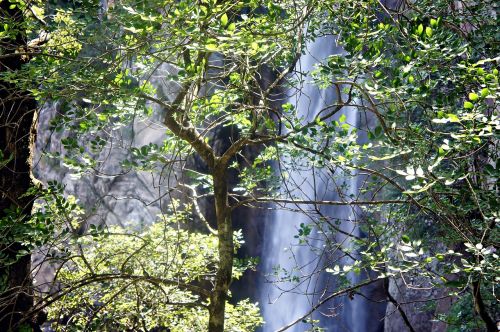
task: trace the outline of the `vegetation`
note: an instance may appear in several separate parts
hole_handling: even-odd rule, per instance
[[[0,162],[0,231],[2,235],[0,242],[0,330],[8,330],[11,321],[17,321],[23,316],[18,313],[26,311],[33,305],[31,286],[32,280],[29,250],[31,237],[24,237],[24,230],[31,227],[26,226],[33,204],[34,197],[29,193],[29,188],[33,185],[30,176],[30,144],[35,138],[32,128],[36,106],[35,100],[28,90],[18,85],[15,79],[9,78],[21,70],[27,59],[17,52],[27,46],[27,32],[22,11],[16,6],[12,6],[4,0],[0,4],[0,14],[2,25],[0,32]]]
[[[256,303],[231,299],[230,283],[255,267],[256,259],[240,259],[235,256],[242,241],[231,214],[242,206],[294,207],[310,216],[311,224],[302,224],[295,241],[313,247],[313,238],[320,237],[328,260],[319,268],[345,282],[319,299],[312,311],[333,297],[345,295],[371,283],[416,280],[411,288],[435,288],[455,302],[448,312],[434,317],[448,323],[450,331],[474,328],[495,331],[499,316],[495,285],[498,281],[499,140],[498,25],[494,0],[481,2],[436,0],[423,2],[358,0],[304,1],[112,1],[105,7],[96,1],[49,2],[2,0],[0,9],[0,45],[0,85],[2,92],[0,166],[2,189],[0,229],[1,270],[0,325],[4,330],[36,330],[45,311],[54,330],[92,330],[251,331],[263,323]],[[47,104],[57,105],[57,116],[44,131],[64,132],[63,153],[48,154],[72,170],[75,180],[90,173],[112,176],[134,171],[161,174],[168,206],[151,226],[123,229],[108,225],[85,225],[85,208],[73,197],[65,197],[63,187],[53,182],[30,187],[28,163],[35,100],[40,108]],[[115,167],[115,174],[105,174],[108,153],[116,146],[122,129],[147,120],[165,129],[164,144],[118,146],[128,154]],[[333,38],[345,51],[319,60],[312,73],[301,72],[300,59],[315,41]],[[32,286],[29,272],[20,279],[14,268],[30,272],[29,253],[39,250],[56,273],[49,284]],[[292,104],[286,94],[306,94],[310,86],[336,92],[336,97],[319,110],[305,103]],[[303,197],[291,174],[300,169],[319,175],[313,185],[314,197]],[[325,214],[323,206],[351,205],[356,216],[345,221]],[[386,286],[386,300],[394,305],[410,331],[415,331],[404,307]],[[275,279],[302,281],[286,270]],[[322,200],[321,191],[336,192],[338,200]],[[213,214],[201,209],[199,201],[206,198]],[[346,232],[342,224],[356,225],[360,233]],[[23,306],[15,307],[19,296],[26,297]],[[227,133],[221,145],[217,132]],[[354,189],[350,177],[360,179]],[[440,299],[428,299],[431,307]]]

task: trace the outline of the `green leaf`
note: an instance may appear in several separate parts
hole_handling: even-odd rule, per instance
[[[208,44],[204,47],[209,51],[217,51],[218,49],[216,44]]]
[[[420,24],[417,29],[417,34],[420,35],[423,33],[424,28],[422,24]]]
[[[226,13],[224,13],[221,17],[220,19],[222,26],[226,26],[228,23],[228,17]]]
[[[447,281],[445,284],[447,287],[460,288],[466,286],[467,283],[466,280],[462,279],[458,279],[460,280]]]
[[[460,122],[460,120],[457,115],[453,114],[454,113],[451,113],[447,114],[447,117],[450,122],[455,123]]]
[[[425,32],[428,37],[432,37],[433,33],[433,31],[431,27],[426,27],[425,30]]]
[[[486,165],[485,165],[484,169],[486,173],[490,175],[494,175],[495,173],[495,169],[492,165],[488,164]]]
[[[471,102],[467,101],[465,102],[464,103],[464,108],[467,109],[473,109],[474,107],[474,106]]]
[[[411,251],[414,249],[411,246],[401,245],[400,244],[399,249],[402,251],[409,252],[407,251]]]
[[[345,122],[346,118],[347,118],[345,114],[342,114],[339,118],[339,122]]]
[[[469,93],[469,100],[474,101],[478,100],[479,96],[475,93]]]
[[[482,95],[480,96],[484,98],[487,97],[490,93],[490,92],[488,88],[483,88],[480,93]]]

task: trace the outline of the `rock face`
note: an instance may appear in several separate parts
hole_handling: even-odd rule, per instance
[[[114,224],[138,229],[153,222],[164,209],[162,205],[166,201],[164,187],[160,186],[162,177],[152,173],[129,171],[120,166],[123,160],[129,159],[129,146],[142,146],[150,142],[161,144],[164,138],[164,129],[142,121],[135,121],[130,128],[124,128],[114,133],[113,149],[104,150],[100,157],[104,162],[98,171],[83,175],[79,178],[75,178],[74,171],[69,168],[58,158],[49,158],[46,154],[65,153],[61,140],[69,135],[64,132],[56,132],[48,130],[50,121],[58,114],[58,104],[47,104],[42,108],[39,116],[38,133],[35,152],[33,158],[33,172],[36,178],[45,184],[49,181],[56,181],[64,186],[64,194],[76,197],[78,204],[84,208],[86,215],[82,218],[80,231],[84,232],[89,224],[106,225]],[[43,263],[46,257],[41,254],[34,254],[32,258],[36,283],[43,290],[48,292],[54,273],[54,267]]]
[[[399,304],[399,308],[405,313],[410,324],[415,331],[443,332],[447,331],[448,325],[439,319],[441,315],[448,314],[453,303],[457,301],[456,297],[448,295],[449,288],[438,287],[430,283],[429,279],[418,275],[406,275],[405,278],[394,278],[389,280],[388,285],[388,290],[395,301]],[[410,331],[400,312],[394,303],[388,302],[385,319],[385,332],[389,332]],[[448,249],[442,244],[434,244],[437,251],[444,252]],[[453,280],[457,276],[450,275],[446,278]]]
[[[75,196],[79,202],[89,212],[87,222],[97,224],[116,224],[124,226],[138,227],[149,224],[154,221],[161,212],[165,210],[164,205],[168,200],[165,184],[168,180],[165,174],[158,172],[135,171],[122,166],[122,162],[131,158],[131,148],[144,146],[152,143],[161,146],[166,137],[164,128],[162,124],[162,110],[152,105],[154,111],[152,117],[146,118],[134,114],[134,121],[127,126],[116,129],[111,129],[103,135],[107,141],[106,147],[96,158],[99,162],[97,169],[91,170],[77,179],[71,169],[64,165],[60,158],[54,159],[49,158],[46,154],[60,153],[63,157],[65,153],[61,140],[68,137],[68,133],[48,130],[51,121],[57,116],[60,106],[56,103],[47,103],[42,109],[39,116],[38,131],[35,153],[33,160],[34,174],[41,182],[56,181],[65,186],[65,194]],[[159,87],[157,92],[161,98],[174,99],[176,91],[176,87],[174,83],[165,79],[174,70],[169,64],[162,64],[150,78],[152,84]]]
[[[151,142],[161,144],[164,137],[164,129],[141,121],[134,122],[131,128],[122,129],[114,133],[113,147],[102,152],[100,158],[104,161],[96,172],[83,175],[79,178],[75,178],[73,171],[63,164],[60,159],[52,159],[42,153],[65,153],[61,141],[68,134],[63,132],[52,132],[48,130],[50,121],[56,116],[58,109],[58,104],[49,104],[42,109],[39,117],[38,132],[35,155],[33,159],[34,174],[41,182],[56,181],[65,186],[65,194],[75,196],[80,204],[88,210],[87,222],[97,224],[118,224],[124,226],[137,226],[151,223],[161,211],[162,199],[157,199],[164,193],[159,185],[158,175],[145,172],[128,171],[119,165],[128,158],[128,146],[140,146]]]
[[[453,297],[446,297],[442,290],[438,288],[434,288],[430,285],[408,285],[409,280],[398,279],[389,281],[389,291],[396,301],[400,304],[400,308],[404,311],[414,331],[445,332],[448,326],[443,322],[437,319],[440,314],[446,314],[455,300]],[[410,330],[397,309],[394,304],[389,303],[387,308],[385,322],[385,332],[401,332]],[[435,308],[430,308],[428,300],[437,299],[437,304]],[[412,283],[419,279],[418,276]]]

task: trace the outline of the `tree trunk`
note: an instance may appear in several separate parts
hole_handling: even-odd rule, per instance
[[[215,284],[210,298],[209,311],[209,324],[208,328],[209,332],[220,332],[224,331],[224,320],[225,306],[231,282],[234,250],[233,237],[233,230],[231,216],[231,210],[228,203],[228,196],[227,175],[225,163],[218,163],[216,162],[212,173],[213,177],[216,215],[218,236],[218,242],[219,262],[215,280]]]
[[[497,332],[498,330],[496,324],[490,316],[487,311],[481,295],[480,285],[480,281],[475,281],[471,283],[473,287],[472,289],[474,301],[474,307],[476,311],[484,322],[486,326],[487,332]]]
[[[0,229],[2,233],[0,241],[0,331],[17,331],[23,326],[29,327],[29,323],[21,324],[21,322],[30,320],[25,315],[33,306],[31,267],[31,255],[22,253],[27,249],[20,243],[23,239],[16,238],[12,231],[16,231],[16,225],[24,222],[29,217],[33,204],[33,197],[25,194],[31,186],[30,143],[33,138],[32,129],[36,103],[29,92],[20,90],[13,84],[0,79],[0,147],[2,154],[0,154]],[[17,31],[9,38],[4,38],[0,42],[3,58],[0,58],[0,73],[19,71],[27,60],[20,56],[15,54],[16,50],[25,49],[27,44],[23,25],[24,21],[22,11],[17,7],[9,7],[16,2],[0,1],[0,21],[9,25],[9,31]]]

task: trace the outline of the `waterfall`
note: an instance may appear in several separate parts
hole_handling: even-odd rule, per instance
[[[288,204],[274,211],[267,222],[264,240],[261,268],[264,274],[270,275],[277,266],[292,273],[296,280],[279,282],[273,284],[269,281],[261,285],[259,292],[260,303],[265,323],[262,332],[275,331],[306,314],[322,295],[328,296],[328,290],[334,288],[337,281],[330,275],[318,272],[324,263],[321,258],[321,241],[312,240],[306,244],[300,244],[296,237],[302,224],[308,225],[314,217],[301,212],[312,207]],[[289,91],[288,102],[294,105],[298,116],[303,122],[313,120],[323,107],[335,102],[338,97],[333,89],[321,90],[312,83],[310,73],[316,64],[324,60],[329,55],[343,53],[342,48],[336,45],[333,37],[323,37],[307,45],[308,53],[302,56],[298,65],[297,72],[306,73],[303,86],[295,91]],[[280,172],[287,172],[289,182],[296,183],[296,188],[292,190],[291,195],[306,200],[349,200],[357,195],[361,178],[353,174],[335,174],[341,181],[345,181],[348,188],[342,197],[334,188],[328,188],[330,183],[324,171],[311,168],[310,163],[302,165],[298,164],[294,169],[281,169]],[[380,324],[375,323],[369,326],[367,301],[360,298],[350,299],[344,298],[327,304],[327,308],[338,307],[336,310],[327,309],[322,312],[314,312],[310,318],[319,321],[318,325],[328,331],[351,331],[355,332],[376,331],[380,329]],[[357,210],[348,206],[328,206],[320,209],[323,215],[343,220],[339,226],[342,231],[360,237],[360,232],[354,221]],[[343,113],[347,123],[353,127],[358,127],[359,113],[353,108],[344,108]],[[286,331],[301,332],[308,329],[312,326],[301,321]],[[348,236],[336,236],[335,241],[348,248],[350,247]],[[321,235],[313,229],[310,238],[317,238]],[[350,282],[356,282],[360,277],[352,275]],[[342,258],[342,263],[350,263],[348,259]],[[285,158],[282,164],[288,165]]]

